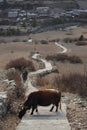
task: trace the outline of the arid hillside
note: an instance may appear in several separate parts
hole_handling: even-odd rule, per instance
[[[87,28],[86,26],[84,27],[78,27],[66,28],[66,30],[54,31],[49,31],[41,33],[33,34],[32,34],[29,36],[24,36],[4,37],[0,37],[0,70],[4,69],[7,63],[12,60],[22,57],[29,59],[31,54],[35,52],[40,53],[43,58],[46,58],[46,56],[51,55],[56,55],[63,49],[55,45],[55,41],[66,47],[67,49],[66,55],[71,56],[78,56],[82,61],[82,63],[74,64],[76,63],[71,63],[66,60],[64,62],[58,61],[50,61],[53,66],[57,66],[59,73],[55,73],[49,74],[44,77],[44,79],[38,79],[38,85],[41,80],[41,84],[50,85],[50,84],[54,86],[52,87],[55,87],[53,83],[54,79],[55,79],[56,87],[58,88],[61,82],[61,78],[63,75],[65,76],[63,80],[66,81],[65,84],[67,83],[67,84],[64,89],[64,91],[67,90],[67,86],[69,90],[71,93],[74,85],[72,81],[75,81],[75,85],[79,86],[80,85],[84,87],[82,83],[84,82],[77,82],[76,78],[75,79],[71,77],[68,77],[70,74],[75,74],[75,76],[81,78],[80,75],[85,76],[87,71]],[[87,108],[82,106],[85,102],[80,99],[76,93],[76,95],[72,95],[69,93],[65,93],[65,98],[66,102],[69,101],[69,103],[73,103],[68,107],[68,118],[73,128],[81,128],[84,130],[85,130],[86,125],[82,125],[87,123],[86,122],[85,118],[87,118],[85,112],[87,112]],[[4,122],[6,124],[3,129],[4,130],[15,130],[15,125],[16,127],[18,122],[19,122],[17,117],[14,117],[14,115],[10,116],[0,123],[2,129],[3,125]],[[32,60],[34,63],[36,70],[39,69],[40,69],[40,63],[36,63],[38,62]],[[76,45],[77,41],[81,40],[81,36],[82,37],[82,41],[81,45]],[[30,38],[32,39],[32,43],[29,43],[28,40]],[[79,116],[78,113],[79,112],[84,109],[83,113],[82,112]],[[43,42],[41,41],[46,40],[46,44],[42,44]],[[13,128],[11,124],[11,123],[14,122],[15,122]],[[82,45],[83,41],[85,41],[85,45]],[[74,102],[78,103],[77,104],[75,107]],[[69,88],[71,88],[71,82],[72,84],[72,89]],[[79,74],[77,76],[75,73]],[[57,78],[59,79],[56,80],[56,77]],[[64,87],[62,83],[62,87]],[[77,91],[78,93],[78,89],[76,89]],[[68,84],[69,82],[70,86]],[[36,86],[39,87],[39,86],[40,85]],[[68,96],[69,100],[67,98]],[[77,122],[74,121],[77,120]],[[68,79],[71,78],[70,80]],[[83,81],[85,80],[80,80]],[[7,125],[8,127],[5,126]]]

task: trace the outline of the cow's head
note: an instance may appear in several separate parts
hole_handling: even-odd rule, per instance
[[[26,104],[26,103],[22,104],[19,104],[19,112],[18,117],[21,119],[23,117],[27,110],[28,110],[32,107],[27,105]]]
[[[26,113],[26,109],[24,108],[21,110],[20,111],[18,115],[19,118],[21,119],[24,115]]]
[[[23,117],[27,110],[27,107],[23,105],[25,104],[19,104],[19,112],[18,117],[21,119]]]

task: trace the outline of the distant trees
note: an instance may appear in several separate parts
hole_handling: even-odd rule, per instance
[[[3,0],[3,6],[4,8],[2,9],[6,8],[7,4],[7,0]]]
[[[7,28],[7,29],[0,28],[0,36],[9,36],[16,35],[20,35],[21,33],[20,29],[16,28],[18,29],[11,28]]]
[[[37,22],[36,19],[33,19],[31,25],[32,27],[36,27],[37,26]]]

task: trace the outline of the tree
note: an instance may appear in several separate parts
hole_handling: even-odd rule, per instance
[[[37,22],[36,19],[34,19],[31,24],[33,26],[31,27],[36,27],[37,26]]]
[[[79,38],[79,41],[83,41],[84,37],[82,34]]]

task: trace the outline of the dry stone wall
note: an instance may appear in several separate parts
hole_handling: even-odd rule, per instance
[[[7,105],[8,99],[7,101],[8,96],[7,98],[8,92],[8,91],[12,89],[14,91],[15,91],[15,87],[16,85],[14,80],[8,80],[7,77],[7,73],[11,71],[15,71],[15,69],[10,69],[8,70],[0,70],[0,118],[4,117],[6,115],[7,111],[7,107],[8,103]]]

